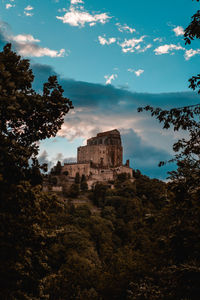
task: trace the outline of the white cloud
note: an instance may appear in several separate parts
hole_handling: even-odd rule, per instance
[[[158,37],[153,39],[154,42],[159,41],[157,42],[162,42],[163,40],[164,39]]]
[[[29,17],[29,16],[32,17],[33,15],[33,13],[31,11],[35,8],[29,5],[28,6],[24,8],[24,14]]]
[[[58,9],[58,12],[62,13],[60,12],[66,12],[68,10],[65,8],[60,9],[62,8]]]
[[[138,39],[128,39],[130,40],[125,39],[123,43],[119,44],[122,48],[122,51],[125,53],[129,52],[133,52],[135,51],[135,47],[144,40],[145,36],[142,36]]]
[[[24,8],[24,10],[29,11],[33,10],[34,8],[32,6],[28,5],[28,6]]]
[[[20,34],[15,36],[13,35],[8,35],[4,33],[4,37],[6,41],[11,42],[9,41],[13,42],[18,53],[23,56],[33,57],[37,57],[48,56],[53,58],[54,57],[62,57],[67,54],[65,53],[65,49],[60,49],[59,51],[50,49],[46,47],[41,47],[35,43],[40,43],[40,40],[33,37],[32,35],[28,34]]]
[[[133,70],[135,69],[130,68],[126,70],[129,72],[134,73],[135,73],[135,75],[139,77],[144,71],[143,69]]]
[[[11,9],[9,8],[14,7],[16,6],[9,3],[7,4],[6,5],[6,9]]]
[[[173,30],[176,36],[180,36],[184,35],[184,28],[182,26],[178,26],[173,29]]]
[[[132,33],[136,31],[134,28],[132,28],[125,24],[126,25],[121,25],[120,23],[116,23],[116,27],[117,26],[119,31],[122,32],[126,31],[130,33]]]
[[[177,50],[185,50],[185,48],[181,47],[183,46],[172,44],[166,44],[164,45],[157,47],[159,48],[154,49],[155,54],[158,55],[166,54],[170,52],[170,51]]]
[[[10,36],[10,39],[18,43],[36,43],[41,41],[39,39],[35,39],[32,35],[28,34],[21,34],[14,36]]]
[[[137,50],[139,50],[141,47],[141,45],[138,45],[134,48]]]
[[[153,44],[149,44],[142,49],[139,48],[141,47],[138,48],[138,46],[140,46],[139,44],[136,48],[136,49],[139,49],[139,52],[144,52],[153,46],[151,45]]]
[[[106,80],[106,84],[111,84],[112,80],[114,80],[118,77],[117,74],[114,74],[110,75],[105,75],[104,77]]]
[[[195,49],[190,49],[185,51],[185,55],[184,56],[186,60],[188,60],[192,57],[196,55],[199,55],[200,53],[200,49],[194,50]]]
[[[37,57],[48,56],[53,58],[54,57],[63,57],[65,53],[65,49],[61,49],[60,51],[52,50],[48,48],[44,48],[37,46],[39,45],[31,44],[20,44],[20,43],[17,45],[18,53],[23,56],[33,57]]]
[[[88,23],[90,26],[94,26],[97,23],[105,24],[111,17],[108,16],[107,13],[95,14],[91,14],[88,12],[83,10],[83,8],[78,9],[73,7],[70,7],[69,11],[65,13],[63,17],[56,16],[57,19],[62,20],[63,23],[66,23],[72,26],[76,26],[83,27]]]
[[[29,13],[25,11],[24,10],[24,14],[27,16],[33,16],[33,13]]]
[[[107,39],[105,37],[99,36],[98,37],[99,41],[101,45],[109,45],[116,42],[116,38],[112,37]]]
[[[145,71],[141,69],[139,69],[134,72],[136,75],[138,77]]]
[[[71,4],[74,5],[74,4],[85,3],[81,0],[71,0]]]

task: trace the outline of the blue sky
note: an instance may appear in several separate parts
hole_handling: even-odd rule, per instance
[[[200,46],[197,40],[190,45],[185,46],[183,39],[184,28],[189,24],[190,18],[200,6],[199,2],[187,0],[152,1],[146,0],[142,1],[126,0],[110,1],[98,0],[0,0],[0,44],[1,48],[6,42],[12,42],[14,49],[22,56],[30,59],[35,76],[34,87],[39,91],[42,87],[41,83],[46,81],[49,75],[56,73],[65,90],[65,95],[73,101],[75,110],[66,116],[64,125],[56,138],[40,142],[40,153],[41,159],[54,162],[58,159],[63,160],[74,160],[76,156],[76,147],[84,143],[86,139],[100,131],[118,128],[121,132],[124,145],[124,158],[130,157],[132,167],[140,169],[146,174],[152,177],[164,178],[166,174],[166,169],[157,168],[158,162],[169,158],[172,154],[171,146],[178,136],[172,131],[163,131],[160,125],[147,114],[137,114],[137,107],[147,104],[164,107],[181,106],[198,102],[198,96],[188,90],[188,79],[199,72]]]

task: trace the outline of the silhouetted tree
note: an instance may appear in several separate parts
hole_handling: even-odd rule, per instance
[[[72,184],[69,190],[69,197],[75,198],[79,196],[80,192],[79,184],[75,183],[73,184]]]
[[[81,180],[80,187],[81,191],[86,192],[88,190],[88,186],[86,178],[87,177],[83,174],[81,178]]]
[[[49,77],[48,82],[44,84],[42,94],[37,93],[32,88],[32,84],[34,77],[28,60],[23,59],[11,50],[11,44],[7,44],[0,54],[0,108],[0,147],[1,154],[0,173],[3,178],[4,182],[11,183],[15,183],[33,176],[32,168],[40,167],[36,158],[38,151],[37,141],[56,135],[64,120],[64,116],[72,107],[72,102],[63,96],[63,89],[58,83],[56,76]],[[32,167],[30,167],[30,158],[32,161]]]
[[[80,175],[78,171],[75,176],[75,183],[78,184],[80,183]]]
[[[55,224],[51,217],[54,215],[49,212],[53,210],[55,214],[62,207],[55,197],[44,194],[41,190],[41,186],[37,186],[42,182],[41,168],[46,169],[45,166],[40,166],[37,158],[39,141],[56,135],[64,120],[64,116],[72,107],[72,102],[63,96],[63,88],[58,84],[56,76],[51,76],[44,85],[42,95],[32,89],[32,84],[34,77],[30,65],[29,60],[23,59],[11,50],[11,44],[7,44],[0,53],[0,171],[0,222],[1,226],[0,235],[0,247],[1,251],[0,260],[0,299],[43,299],[41,280],[48,274],[49,270],[46,253],[48,246],[51,244],[53,236],[57,238],[57,232],[55,232]]]

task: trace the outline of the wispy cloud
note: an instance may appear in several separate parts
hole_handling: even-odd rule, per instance
[[[159,41],[157,42],[162,42],[164,40],[162,38],[158,37],[156,38],[154,38],[153,41],[155,42]]]
[[[185,55],[184,56],[186,60],[188,60],[192,57],[196,55],[199,55],[200,53],[200,49],[194,50],[195,49],[190,49],[185,51]]]
[[[122,32],[126,31],[127,32],[132,33],[137,31],[135,29],[130,27],[126,24],[122,25],[120,23],[116,23],[116,27],[117,26],[119,31]]]
[[[71,0],[71,4],[73,5],[76,4],[85,3],[81,0]]]
[[[13,4],[7,3],[5,7],[7,8],[5,9],[9,9],[16,6],[14,5],[16,4]]]
[[[158,55],[166,54],[171,53],[169,52],[176,50],[174,51],[181,50],[185,50],[185,48],[181,47],[183,46],[172,44],[166,44],[164,45],[157,47],[159,48],[154,49],[155,54]]]
[[[138,77],[145,71],[141,69],[139,69],[134,72],[136,75]]]
[[[111,82],[117,78],[119,76],[117,74],[114,74],[110,75],[105,75],[104,77],[106,80],[106,85],[111,84]]]
[[[101,45],[109,45],[116,42],[116,38],[114,37],[113,37],[106,39],[104,35],[104,37],[100,36],[98,36],[98,39]]]
[[[76,8],[73,6],[71,6],[69,10],[63,15],[65,16],[57,16],[55,17],[63,22],[63,23],[68,24],[71,26],[78,27],[83,27],[86,25],[84,24],[89,24],[89,26],[93,26],[97,24],[98,23],[105,24],[111,18],[107,13],[93,14],[90,13],[85,10],[82,7]]]
[[[126,40],[128,39],[125,39],[121,44],[119,43],[120,47],[121,45],[122,50],[124,53],[131,52],[135,52],[135,50],[136,46],[140,44],[144,40],[145,36],[142,36],[138,39],[134,39],[136,38]]]
[[[32,6],[28,5],[28,6],[24,8],[24,10],[29,11],[33,10],[34,8]]]
[[[184,28],[182,26],[178,26],[173,29],[173,30],[176,36],[180,36],[184,35]]]
[[[135,70],[131,68],[130,68],[126,71],[133,73],[138,77],[145,71],[142,69]]]
[[[139,47],[138,51],[142,53],[142,52],[145,52],[152,47],[152,44],[149,44],[142,49],[140,49],[140,47]],[[139,46],[141,46],[139,45]],[[136,48],[137,49],[137,47]]]
[[[35,8],[30,5],[28,5],[28,6],[24,8],[24,14],[27,16],[31,16],[29,17],[33,16],[33,12],[30,12],[34,10],[33,9]]]

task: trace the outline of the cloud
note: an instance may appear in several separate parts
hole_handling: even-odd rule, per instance
[[[41,41],[39,39],[35,39],[32,35],[28,34],[21,34],[14,36],[10,36],[9,38],[13,41],[17,42],[18,43],[37,43]]]
[[[23,56],[34,57],[39,57],[48,56],[53,58],[58,57],[63,57],[65,54],[65,49],[61,49],[60,51],[54,50],[52,50],[48,48],[44,48],[37,46],[39,45],[31,44],[20,44],[20,43],[16,45],[16,49],[17,48],[19,54]]]
[[[174,51],[181,50],[185,51],[184,56],[185,60],[189,60],[192,57],[200,54],[200,49],[195,49],[197,50],[191,49],[187,50],[181,46],[180,45],[170,44],[166,44],[164,45],[157,47],[159,48],[154,49],[155,54],[158,55],[167,54],[171,52],[171,54],[174,54],[173,50]]]
[[[81,0],[71,0],[71,4],[73,5],[76,4],[85,3]]]
[[[145,71],[141,69],[135,70],[130,68],[126,71],[133,73],[135,73],[135,75],[139,77],[139,76]]]
[[[125,41],[120,44],[119,42],[120,47],[121,45],[122,50],[124,53],[131,52],[135,52],[135,50],[136,46],[142,42],[143,42],[143,41],[145,37],[146,36],[142,36],[138,39],[135,39],[135,38],[127,40],[128,39],[123,40]]]
[[[158,47],[159,48],[154,49],[155,54],[158,55],[166,54],[172,51],[177,50],[185,50],[185,48],[181,47],[183,46],[172,44],[167,44],[163,45]]]
[[[31,11],[35,8],[29,5],[28,6],[24,8],[24,14],[27,16],[31,16],[29,17],[33,16],[33,13],[29,12]]]
[[[99,41],[101,45],[109,45],[116,42],[116,38],[114,37],[113,37],[106,39],[105,37],[99,36],[98,37]]]
[[[6,3],[6,7],[5,5],[6,9],[9,9],[16,6],[13,4],[13,5],[9,3],[7,5]]]
[[[141,48],[140,50],[140,45],[136,46],[136,49],[139,50],[137,51],[141,53],[142,52],[147,52],[145,51],[152,47],[152,44],[149,44],[146,46],[142,49]],[[137,48],[138,46],[139,48]]]
[[[54,57],[62,57],[67,54],[65,54],[65,49],[55,50],[50,49],[46,47],[43,48],[36,44],[40,42],[40,40],[35,38],[30,34],[20,34],[15,36],[10,34],[8,34],[8,25],[5,23],[1,22],[0,25],[0,36],[1,40],[5,43],[8,42],[12,42],[13,45],[16,50],[20,55],[30,57],[37,57],[48,56],[53,58]]]
[[[32,6],[28,5],[28,6],[24,8],[24,10],[29,11],[33,10],[34,8]]]
[[[84,8],[76,8],[73,6],[71,6],[69,10],[62,17],[58,16],[55,17],[63,22],[63,23],[68,24],[71,26],[78,27],[84,27],[85,25],[86,24],[90,24],[88,25],[93,26],[97,24],[98,23],[104,24],[112,17],[109,17],[107,13],[93,14],[91,14],[83,9]]]
[[[157,42],[162,42],[164,40],[162,38],[156,37],[158,38],[154,38],[153,41],[155,42],[159,41]]]
[[[50,171],[50,169],[56,165],[58,161],[60,161],[62,166],[63,165],[66,163],[73,163],[77,161],[77,158],[75,157],[64,157],[62,153],[60,152],[56,153],[55,156],[50,158],[48,153],[47,150],[43,150],[39,155],[38,158],[38,162],[39,160],[40,165],[47,164],[48,168],[48,171]]]
[[[166,151],[162,149],[154,147],[153,145],[148,145],[148,143],[143,140],[133,129],[121,129],[120,131],[122,138],[123,149],[124,161],[130,159],[131,164],[134,169],[140,169],[144,173],[149,175],[152,177],[156,177],[162,179],[166,177],[166,172],[170,170],[173,166],[170,166],[159,168],[157,164],[161,161],[166,161],[170,159],[171,155]]]
[[[126,31],[127,32],[132,33],[137,31],[133,28],[132,28],[125,24],[126,25],[121,25],[120,23],[116,23],[116,27],[117,26],[119,31],[122,32]]]
[[[184,56],[186,60],[188,60],[192,57],[196,55],[199,55],[200,53],[200,49],[194,50],[195,49],[190,49],[185,51],[185,55]]]
[[[184,35],[184,28],[182,26],[178,26],[173,29],[173,30],[176,36],[180,36]]]
[[[38,157],[39,162],[42,166],[42,164],[46,164],[49,165],[50,163],[50,161],[48,159],[48,154],[46,150],[44,150]]]
[[[33,16],[33,13],[31,13],[24,11],[24,14],[27,16],[31,16],[29,17]]]
[[[168,167],[164,168],[157,168],[157,165],[160,160],[166,160],[173,155],[171,146],[177,139],[177,134],[171,130],[163,130],[159,123],[147,113],[137,114],[137,107],[149,104],[155,107],[159,106],[165,109],[199,103],[199,96],[192,92],[163,93],[157,94],[141,93],[137,93],[124,89],[117,88],[110,84],[104,85],[61,78],[52,67],[38,64],[31,65],[35,78],[33,88],[37,90],[42,90],[42,83],[47,81],[48,76],[53,75],[58,75],[58,80],[64,90],[64,95],[72,100],[75,109],[66,115],[64,123],[57,136],[63,137],[70,141],[79,138],[87,139],[99,132],[109,130],[114,128],[118,128],[122,134],[124,149],[124,159],[131,158],[131,164],[133,168],[137,168],[146,174],[153,177],[165,178]]]
[[[136,75],[138,77],[145,71],[141,69],[139,69],[134,72]]]
[[[109,84],[111,84],[112,80],[114,80],[118,77],[117,74],[113,74],[111,75],[105,75],[104,77],[106,80],[106,85]]]

